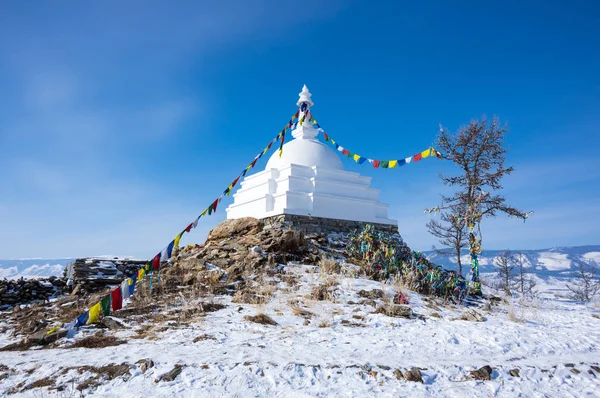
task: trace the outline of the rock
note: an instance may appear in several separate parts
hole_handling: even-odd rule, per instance
[[[595,377],[597,377],[593,370],[591,368],[590,370],[589,368],[588,373]]]
[[[250,217],[245,217],[243,218],[225,220],[211,230],[208,236],[208,240],[211,241],[219,240],[233,236],[252,233],[253,234],[260,232],[263,227],[263,223],[258,219]]]
[[[384,292],[380,289],[374,289],[369,291],[365,290],[361,290],[357,293],[358,295],[359,296],[364,298],[373,300],[384,297]]]
[[[575,366],[575,364],[573,363],[565,363],[564,367],[565,365],[565,367],[574,368]]]
[[[480,314],[474,310],[472,309],[467,309],[462,315],[460,319],[462,320],[478,322],[484,322],[485,318]]]
[[[509,374],[513,377],[520,377],[520,373],[519,369],[514,368],[516,369],[511,369],[509,372]]]
[[[54,342],[62,338],[67,336],[67,330],[65,329],[60,329],[52,333],[44,335],[43,341],[45,344],[49,344]]]
[[[107,316],[108,317],[103,317],[101,321],[100,322],[100,326],[103,327],[113,330],[124,329],[122,328],[127,328],[127,327],[123,321],[118,318]]]
[[[579,374],[581,373],[578,369],[574,368],[572,368],[571,371],[571,373],[575,374]]]
[[[442,318],[442,317],[439,313],[435,312],[434,312],[430,314],[431,317],[438,318]]]
[[[384,365],[379,365],[379,364],[377,365],[380,369],[385,370],[389,370],[392,369],[388,366]]]
[[[399,369],[395,369],[393,373],[395,377],[399,380],[403,379],[403,375],[401,371]]]
[[[179,364],[176,364],[174,368],[169,372],[160,376],[159,378],[155,380],[155,384],[161,381],[170,382],[174,381],[177,377],[182,371],[184,366]]]
[[[378,308],[377,312],[384,314],[391,317],[396,317],[411,318],[413,313],[411,308],[407,306],[403,305],[395,304],[390,304],[388,305],[382,306]]]
[[[153,359],[145,358],[147,359],[142,359],[136,362],[136,364],[138,364],[142,373],[144,373],[148,370],[147,369],[154,367],[154,362],[151,360]]]
[[[590,367],[592,367],[590,368],[597,372],[600,373],[600,367],[595,365],[591,365]]]
[[[470,372],[471,378],[475,380],[491,380],[491,375],[493,371],[493,369],[488,365],[487,365],[477,370],[473,371]]]
[[[403,376],[406,381],[417,382],[423,383],[422,375],[419,368],[415,367],[413,367],[408,371],[403,374]]]

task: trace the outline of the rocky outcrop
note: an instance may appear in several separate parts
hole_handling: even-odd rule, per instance
[[[43,301],[63,294],[66,286],[66,282],[60,278],[54,277],[42,279],[36,279],[0,280],[0,309],[4,310],[12,307],[18,304],[24,304],[37,301]]]
[[[372,225],[376,231],[392,235],[398,233],[398,225],[370,223],[355,221],[326,218],[288,214],[284,214],[266,218],[261,221],[264,223],[265,228],[283,228],[288,227],[309,234],[322,234],[337,233],[350,234],[357,230],[362,230],[368,224]]]
[[[113,259],[91,258],[80,258],[67,265],[65,272],[66,279],[72,281],[72,286],[76,288],[76,293],[89,293],[98,291],[109,285],[114,285],[118,284],[127,277],[135,275],[140,267],[141,267],[148,261],[115,258]]]

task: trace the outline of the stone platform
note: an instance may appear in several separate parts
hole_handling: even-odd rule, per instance
[[[287,214],[283,214],[275,216],[269,217],[262,219],[265,229],[275,228],[285,228],[289,227],[296,230],[309,234],[317,234],[340,233],[348,234],[357,230],[361,230],[368,224],[373,225],[376,231],[382,232],[390,235],[399,234],[398,226],[390,224],[382,224],[329,218],[306,216]]]

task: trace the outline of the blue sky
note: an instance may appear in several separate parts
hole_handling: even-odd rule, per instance
[[[484,248],[539,248],[600,243],[600,163],[598,130],[600,126],[600,63],[599,46],[600,6],[595,2],[503,1],[492,5],[481,2],[302,1],[263,1],[201,2],[106,1],[93,3],[70,2],[0,3],[0,258],[76,256],[114,254],[147,257],[156,253],[209,204],[280,129],[296,109],[297,92],[307,83],[315,100],[314,114],[322,126],[344,146],[369,158],[402,158],[423,150],[433,142],[440,123],[453,131],[475,117],[497,115],[510,126],[508,163],[517,169],[505,182],[505,195],[511,204],[536,213],[527,223],[504,218],[484,223]],[[442,188],[437,172],[453,173],[453,164],[433,159],[396,170],[379,170],[346,162],[347,169],[369,175],[399,225],[403,237],[415,249],[429,249],[435,240],[425,232],[423,208],[437,205]],[[226,217],[224,211],[232,198],[225,200],[215,216],[207,217],[181,243],[202,242],[210,228]]]

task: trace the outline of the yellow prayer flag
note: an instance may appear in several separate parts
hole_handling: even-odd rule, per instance
[[[426,158],[430,156],[431,152],[431,149],[430,148],[426,150],[422,152],[421,151],[421,156],[422,158]]]
[[[137,280],[139,281],[143,279],[144,275],[144,270],[143,268],[138,270]]]
[[[355,154],[353,157],[353,158],[357,163],[360,158],[360,155]]]
[[[179,242],[183,234],[183,233],[182,231],[179,235],[178,234],[174,240],[174,247],[179,247]]]
[[[390,160],[389,163],[389,168],[396,168],[397,164],[398,161],[396,160]]]
[[[101,303],[99,302],[93,306],[89,309],[89,316],[88,320],[86,324],[91,324],[97,321],[98,318],[101,311]]]
[[[207,207],[201,214],[201,216],[203,216],[207,213],[208,209]]]

